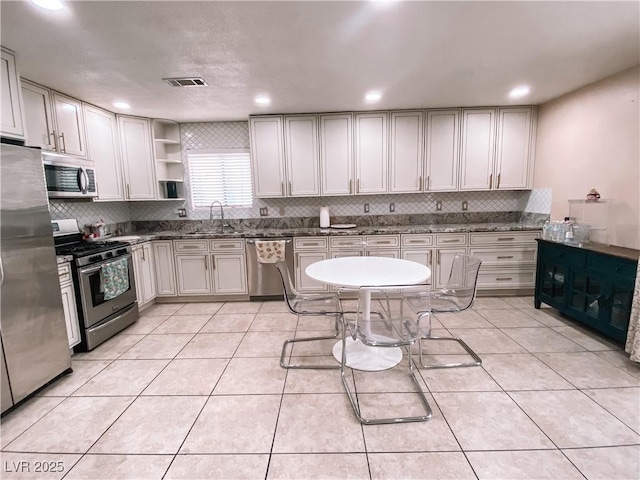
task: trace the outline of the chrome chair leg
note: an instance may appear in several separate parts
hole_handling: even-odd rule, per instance
[[[419,358],[420,366],[425,369],[451,368],[479,366],[483,363],[478,355],[462,340],[456,337],[434,337],[430,336],[418,340]],[[452,341],[456,342],[472,357],[473,361],[465,363],[454,363],[434,365],[428,364],[425,363],[423,357],[423,347],[422,342],[423,340]]]
[[[289,360],[288,364],[285,360],[287,356],[287,348],[289,344],[312,341],[326,340],[337,339],[340,335],[340,329],[339,324],[341,323],[338,315],[336,318],[334,327],[335,331],[335,334],[328,336],[310,337],[289,339],[284,341],[280,359],[280,367],[287,369],[340,369],[340,364],[322,365],[315,365],[293,364]]]

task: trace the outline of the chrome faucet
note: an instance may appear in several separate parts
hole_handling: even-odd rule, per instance
[[[220,233],[224,233],[224,229],[228,227],[229,227],[228,223],[226,222],[224,217],[223,206],[220,201],[213,201],[210,206],[210,221],[213,221],[213,208],[216,203],[219,205],[220,209],[220,218],[221,220]]]

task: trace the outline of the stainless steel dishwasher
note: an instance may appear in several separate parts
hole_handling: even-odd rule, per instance
[[[295,283],[294,268],[293,241],[291,237],[281,237],[277,238],[252,238],[246,240],[246,248],[247,268],[249,292],[251,299],[267,297],[278,297],[282,298],[284,292],[281,277],[274,264],[266,264],[258,263],[255,244],[256,241],[274,241],[278,240],[285,241],[285,259],[292,279]]]

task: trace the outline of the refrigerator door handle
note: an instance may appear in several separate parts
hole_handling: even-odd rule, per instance
[[[2,259],[0,256],[0,286],[2,286],[3,285],[5,276],[4,275],[4,271],[3,266]]]

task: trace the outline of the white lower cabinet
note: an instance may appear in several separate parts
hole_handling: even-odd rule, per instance
[[[418,250],[402,250],[401,258],[407,260],[416,262],[426,266],[432,269],[432,249],[420,249]]]
[[[173,296],[177,296],[176,277],[176,272],[175,268],[172,241],[168,240],[162,241],[152,241],[152,247],[155,261],[156,275],[156,288],[158,297]]]
[[[177,287],[179,295],[211,295],[212,291],[210,270],[209,269],[209,254],[180,255],[175,256],[176,263]]]
[[[153,301],[156,297],[156,275],[153,251],[149,242],[132,247],[132,251],[134,267],[134,276],[136,284],[136,291],[139,309]]]
[[[219,254],[212,254],[213,276],[213,293],[219,295],[223,295],[244,294],[248,293],[247,280],[245,270],[246,261],[244,253],[232,254],[227,253]]]
[[[295,254],[296,261],[295,262],[296,289],[300,292],[311,292],[328,291],[328,286],[327,285],[311,278],[305,273],[306,268],[313,263],[327,259],[327,254],[326,250],[321,252],[299,252]]]
[[[447,285],[453,264],[454,257],[458,254],[466,254],[466,247],[459,247],[457,248],[447,248],[437,249],[435,252],[436,260],[432,274],[432,284],[435,289],[443,288]]]
[[[80,343],[81,339],[74,288],[72,280],[70,266],[68,263],[58,264],[58,269],[63,309],[69,346],[71,348]]]

